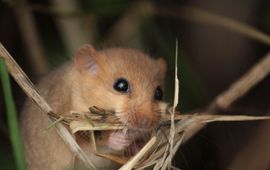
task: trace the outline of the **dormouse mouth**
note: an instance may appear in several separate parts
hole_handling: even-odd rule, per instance
[[[130,157],[133,156],[141,150],[146,143],[147,142],[143,139],[138,139],[134,141],[124,150],[124,154],[126,157]]]
[[[150,132],[141,131],[130,129],[126,130],[113,132],[112,131],[108,139],[107,146],[112,149],[118,151],[124,151],[124,154],[128,156],[128,155],[131,156],[137,153],[144,145],[148,140],[150,137]]]

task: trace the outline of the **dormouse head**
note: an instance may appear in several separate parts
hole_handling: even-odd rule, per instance
[[[143,53],[136,50],[120,48],[112,48],[99,51],[95,50],[91,45],[84,45],[83,47],[79,48],[75,55],[74,60],[76,70],[79,72],[80,78],[78,85],[82,95],[83,99],[89,106],[97,106],[104,109],[114,111],[116,115],[127,127],[132,128],[150,129],[156,126],[160,119],[161,115],[165,113],[166,105],[163,100],[164,98],[164,81],[166,69],[167,69],[165,61],[162,59],[154,59]]]

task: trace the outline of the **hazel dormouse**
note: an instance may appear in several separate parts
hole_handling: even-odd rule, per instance
[[[122,48],[110,48],[101,50],[97,50],[91,45],[87,44],[79,48],[74,55],[73,59],[67,62],[43,78],[37,86],[40,93],[52,108],[54,112],[61,115],[68,114],[73,110],[83,112],[87,112],[90,106],[95,106],[115,112],[115,114],[127,128],[125,130],[109,131],[103,131],[97,134],[97,144],[98,150],[108,153],[124,153],[129,150],[132,154],[136,153],[142,141],[146,141],[150,134],[155,131],[162,115],[165,113],[167,105],[163,100],[164,79],[167,67],[165,62],[162,58],[156,59],[151,58],[146,54],[137,50]],[[74,167],[81,164],[75,157],[57,133],[53,128],[45,132],[43,131],[49,124],[49,120],[46,114],[42,113],[36,105],[29,100],[25,105],[21,115],[21,126],[27,164],[29,170],[62,170]],[[78,143],[98,169],[114,169],[120,166],[111,161],[95,155],[91,145],[91,141],[79,137]]]

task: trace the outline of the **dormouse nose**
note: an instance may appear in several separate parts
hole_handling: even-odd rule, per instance
[[[158,116],[155,112],[154,112],[152,107],[153,103],[149,102],[144,102],[144,103],[136,105],[132,111],[131,113],[132,115],[130,116],[131,120],[130,122],[134,128],[135,127],[144,129],[148,129],[153,128],[153,125],[154,127],[156,122],[157,124]]]
[[[140,120],[139,119],[139,124],[138,124],[140,128],[149,128],[151,123],[151,121],[149,120],[150,119],[145,117],[143,118]]]
[[[137,114],[133,117],[136,119],[131,120],[132,126],[139,128],[145,129],[152,128],[150,127],[154,126],[154,120],[153,120],[154,118],[150,116],[148,116],[144,114],[138,113],[134,113]]]

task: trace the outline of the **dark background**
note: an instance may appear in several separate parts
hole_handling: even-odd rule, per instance
[[[64,18],[68,20],[77,19],[83,23],[81,29],[85,30],[84,39],[74,45],[78,47],[86,41],[92,44],[98,49],[115,46],[136,48],[150,54],[154,57],[164,57],[169,66],[167,85],[167,99],[171,102],[172,94],[174,65],[175,43],[177,38],[179,43],[179,68],[180,90],[179,110],[184,113],[204,108],[220,93],[225,90],[261,58],[267,53],[269,47],[263,43],[251,39],[222,27],[179,19],[167,16],[153,15],[141,15],[134,17],[140,10],[147,11],[149,6],[154,5],[161,6],[170,10],[175,8],[190,5],[221,15],[225,16],[246,24],[253,26],[266,33],[270,34],[270,1],[264,0],[193,0],[187,1],[159,0],[155,1],[105,0],[77,0],[78,10],[77,12],[67,10],[63,7],[54,8],[53,1],[46,0],[41,2],[36,0],[28,1],[28,7],[33,15],[38,37],[42,47],[47,65],[45,70],[41,71],[35,67],[30,56],[29,48],[26,44],[24,36],[27,32],[22,31],[21,16],[15,13],[21,9],[20,1],[14,1],[2,0],[0,4],[0,41],[7,49],[31,79],[34,83],[47,72],[72,57],[74,50],[69,47],[58,24],[58,19]],[[235,155],[252,137],[252,133],[259,123],[255,122],[245,122],[243,123],[214,123],[209,125],[200,132],[181,148],[175,159],[176,165],[185,170],[206,169],[225,169]],[[228,113],[235,114],[247,114],[262,115],[269,112],[270,107],[270,81],[269,77],[261,82],[246,95],[234,104]],[[0,169],[15,169],[6,121],[6,114],[2,92],[0,89]],[[12,79],[13,96],[19,113],[24,102],[25,95]],[[115,35],[114,31],[118,27],[126,16],[128,18],[125,27],[121,27]],[[30,49],[35,48],[35,44],[30,45]],[[144,6],[139,4],[149,4]]]

